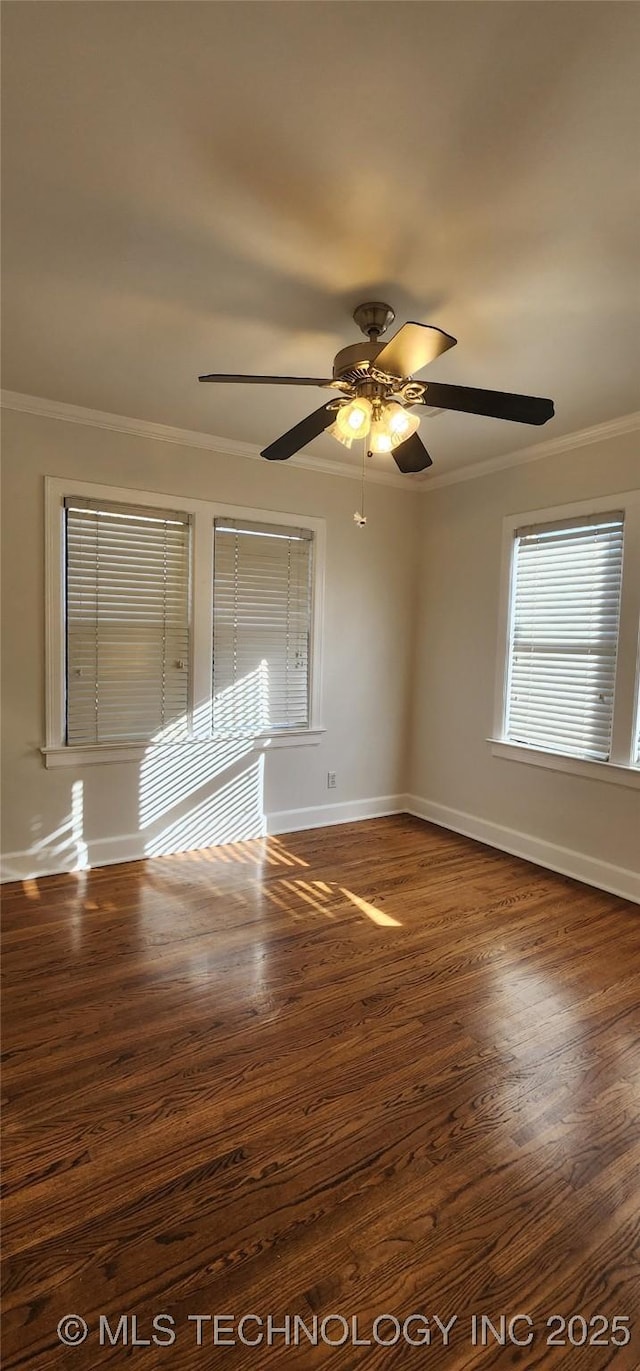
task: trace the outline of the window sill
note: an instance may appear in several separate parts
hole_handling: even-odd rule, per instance
[[[271,750],[280,748],[304,746],[315,746],[319,744],[326,730],[322,728],[312,728],[314,729],[294,730],[283,732],[266,733],[252,736],[253,746],[258,750]]]
[[[498,739],[488,739],[493,756],[557,771],[621,785],[631,788],[640,789],[640,768],[618,763],[588,760],[563,754],[549,752],[522,744],[516,744]]]
[[[40,748],[47,769],[55,768],[142,761],[152,753],[190,749],[201,751],[214,748],[224,743],[247,743],[254,751],[270,751],[285,747],[318,746],[325,732],[323,728],[268,733],[243,737],[238,735],[204,739],[193,738],[162,742],[134,742],[102,744],[85,746],[53,746]]]

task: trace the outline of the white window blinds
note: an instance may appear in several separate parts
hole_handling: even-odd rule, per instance
[[[312,560],[313,536],[310,530],[221,518],[214,522],[213,663],[213,728],[216,735],[258,733],[270,729],[305,728],[309,723],[309,702]]]
[[[65,500],[66,564],[66,648],[67,660],[66,731],[68,744],[85,744],[186,735],[189,679],[189,520],[185,514],[78,499]]]
[[[513,572],[509,670],[505,736],[510,740],[577,757],[608,760],[611,740],[622,567],[623,515],[614,513],[519,529],[516,533]]]

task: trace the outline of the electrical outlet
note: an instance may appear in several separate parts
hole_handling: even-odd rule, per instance
[[[336,771],[328,771],[327,776],[327,788],[331,789],[336,787]]]

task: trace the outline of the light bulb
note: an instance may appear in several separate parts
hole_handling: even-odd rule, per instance
[[[377,454],[391,452],[393,445],[392,435],[388,432],[383,417],[373,421],[368,441],[369,450],[373,453]]]
[[[396,402],[392,402],[385,407],[384,414],[384,424],[391,441],[391,447],[394,448],[403,442],[415,432],[419,426],[419,417],[413,414]]]
[[[336,424],[339,431],[344,437],[352,440],[364,437],[369,430],[371,423],[372,407],[370,401],[364,398],[354,400],[348,404],[340,407],[336,415]]]

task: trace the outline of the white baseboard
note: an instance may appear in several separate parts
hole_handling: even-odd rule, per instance
[[[285,811],[275,812],[267,817],[267,832],[274,835],[352,822],[406,812],[406,795],[396,795],[373,798],[360,801],[350,801]]]
[[[400,794],[276,812],[265,817],[263,831],[273,835],[346,823],[401,813],[408,813],[544,867],[640,904],[640,874],[593,858],[581,853],[416,796]],[[46,846],[36,852],[26,851],[3,854],[0,864],[0,882],[22,880],[149,858],[145,836],[137,833],[75,845],[70,844],[62,851]]]
[[[596,859],[584,854],[500,825],[473,815],[412,795],[407,795],[405,809],[408,813],[564,875],[640,904],[640,873]]]
[[[29,850],[2,854],[0,861],[0,883],[74,872],[149,858],[150,854],[145,849],[145,837],[141,833],[66,845],[63,852],[45,845],[34,852]]]
[[[150,858],[171,853],[149,852],[148,835],[137,833],[79,843],[66,842],[63,848],[44,845],[36,850],[5,853],[0,860],[0,882],[30,879]],[[243,841],[262,833],[277,834],[352,822],[406,811],[405,795],[397,795],[275,812],[267,816],[256,831],[241,834]],[[172,850],[178,852],[193,850],[182,845]]]

